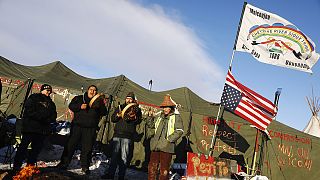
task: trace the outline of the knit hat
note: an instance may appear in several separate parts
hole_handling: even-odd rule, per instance
[[[160,106],[161,107],[175,107],[176,105],[176,103],[174,102],[169,94],[168,94],[164,96],[164,99]]]
[[[40,89],[41,90],[39,91],[48,90],[52,91],[52,87],[51,86],[47,84],[43,84]]]
[[[129,92],[126,97],[129,97],[133,99],[134,101],[135,97],[135,96],[133,92]]]

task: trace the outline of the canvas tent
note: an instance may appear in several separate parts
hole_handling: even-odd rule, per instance
[[[305,128],[304,128],[303,132],[304,132],[311,135],[318,137],[320,137],[320,119],[318,115],[318,114],[320,110],[320,106],[319,102],[320,98],[314,97],[313,94],[311,98],[306,98],[309,105],[310,109],[312,113],[312,116],[309,122]]]
[[[60,62],[55,62],[41,66],[26,66],[20,65],[1,57],[0,60],[0,74],[1,80],[5,80],[12,79],[12,83],[19,79],[22,83],[28,78],[35,79],[35,84],[47,83],[52,84],[54,89],[59,93],[55,94],[55,101],[58,107],[62,107],[58,113],[63,113],[67,105],[64,98],[57,96],[67,88],[70,94],[80,94],[82,86],[86,88],[89,84],[96,84],[101,91],[112,98],[110,114],[120,101],[121,104],[129,91],[133,91],[136,95],[140,103],[144,114],[146,109],[153,108],[158,111],[157,106],[161,103],[165,94],[170,94],[175,101],[179,104],[179,110],[184,123],[184,130],[186,135],[190,122],[191,126],[190,143],[193,152],[198,153],[208,154],[214,125],[213,124],[219,106],[203,99],[189,89],[185,87],[159,92],[150,91],[140,86],[123,75],[109,78],[97,79],[92,79],[81,76],[77,74],[65,66]],[[320,174],[318,170],[320,166],[320,159],[317,155],[320,149],[320,139],[287,126],[275,120],[268,128],[270,135],[272,139],[268,141],[263,141],[260,135],[260,148],[263,152],[258,159],[257,163],[261,165],[261,173],[271,179],[299,179],[307,177],[311,179],[316,179]],[[219,118],[221,121],[218,131],[213,156],[226,157],[237,160],[240,165],[251,164],[254,146],[256,131],[248,122],[227,111],[224,111]],[[131,164],[137,167],[146,167],[148,156],[148,142],[145,138],[145,120],[136,128],[138,132],[135,138],[135,142],[133,156]],[[110,115],[99,122],[100,129],[97,139],[104,143],[108,143],[112,136],[112,132],[114,124],[110,123]],[[183,137],[176,148],[180,155],[185,153]],[[12,103],[7,103],[5,107],[1,105],[1,110],[5,113]],[[8,94],[5,94],[8,84],[4,83],[4,89],[2,93],[2,98]],[[181,162],[185,158],[177,157]]]

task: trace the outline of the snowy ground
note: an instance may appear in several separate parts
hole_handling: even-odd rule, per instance
[[[56,173],[62,174],[66,177],[73,179],[100,179],[100,176],[104,174],[109,165],[109,161],[104,154],[100,153],[95,154],[92,159],[92,163],[89,169],[91,170],[90,175],[85,175],[81,170],[80,163],[79,158],[80,160],[80,151],[76,152],[67,170],[68,171],[60,171],[54,168],[59,162],[63,149],[63,147],[59,145],[54,145],[49,149],[43,149],[38,158],[39,160],[37,164],[40,168],[40,171],[53,174]],[[126,174],[126,178],[132,180],[140,180],[147,179],[147,173],[145,172],[132,169],[128,168]],[[0,149],[0,165],[1,173],[11,170],[10,163],[5,162],[6,153],[10,151],[8,151],[9,146]],[[13,152],[12,156],[13,158],[16,152],[12,151]]]

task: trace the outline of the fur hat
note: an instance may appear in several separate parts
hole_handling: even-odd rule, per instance
[[[135,96],[133,92],[129,92],[126,97],[129,97],[133,99],[134,100],[135,100]]]
[[[47,90],[48,90],[52,91],[52,87],[48,84],[43,84],[40,89],[40,91]]]
[[[174,102],[169,94],[168,94],[164,96],[164,99],[160,106],[161,107],[175,107],[176,105],[176,103]]]

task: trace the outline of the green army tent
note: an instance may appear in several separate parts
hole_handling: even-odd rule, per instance
[[[41,66],[25,66],[17,64],[2,57],[0,59],[0,76],[4,86],[2,94],[2,99],[9,96],[14,97],[13,93],[6,94],[6,89],[9,85],[7,80],[20,83],[13,84],[17,87],[24,87],[21,82],[26,82],[27,78],[35,79],[34,92],[40,83],[47,83],[52,84],[56,93],[55,102],[58,108],[58,113],[63,114],[67,106],[65,93],[66,88],[69,94],[75,95],[81,93],[81,87],[86,87],[90,84],[96,84],[102,93],[105,93],[111,99],[109,115],[101,120],[99,126],[100,128],[97,139],[106,145],[112,137],[112,132],[114,124],[110,123],[110,115],[119,103],[123,103],[125,97],[128,92],[133,91],[136,95],[144,115],[151,108],[158,112],[158,106],[162,101],[165,94],[170,94],[175,101],[179,104],[179,111],[184,123],[184,137],[190,129],[190,145],[193,152],[196,153],[208,154],[215,120],[219,106],[218,104],[209,102],[203,99],[189,89],[185,87],[159,92],[150,91],[140,86],[123,75],[109,78],[97,79],[90,79],[77,74],[65,66],[60,62],[55,62]],[[317,153],[320,149],[320,139],[287,126],[275,120],[268,128],[270,140],[266,141],[261,134],[259,138],[260,145],[259,152],[263,152],[258,156],[257,166],[261,167],[260,172],[271,179],[300,179],[305,178],[316,179],[320,174],[317,169],[320,165],[320,158],[318,158]],[[214,149],[213,156],[237,160],[238,164],[251,166],[254,148],[256,133],[256,129],[250,126],[250,123],[227,111],[224,111],[219,118],[220,122]],[[145,138],[145,119],[137,128],[137,133],[131,165],[138,167],[146,167],[148,159],[148,142]],[[177,144],[178,155],[184,154],[186,150],[184,138]],[[6,103],[2,100],[1,112],[7,112],[10,107],[20,103]],[[177,157],[178,161],[182,161],[186,158]]]

